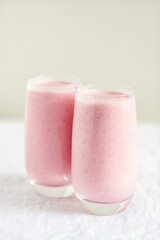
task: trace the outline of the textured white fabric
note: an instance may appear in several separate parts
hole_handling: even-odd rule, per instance
[[[139,137],[139,180],[136,193],[129,207],[121,214],[109,217],[105,216],[96,216],[87,214],[77,199],[73,197],[65,199],[48,199],[37,194],[28,183],[25,172],[24,155],[24,127],[22,122],[1,122],[0,125],[0,240],[82,240],[148,240],[160,240],[160,125],[148,124],[139,125],[138,129]]]

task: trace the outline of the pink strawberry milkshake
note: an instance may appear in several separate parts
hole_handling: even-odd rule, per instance
[[[30,80],[27,85],[26,112],[25,119],[26,117],[26,166],[29,179],[39,193],[53,197],[61,197],[71,195],[72,191],[71,182],[71,148],[72,126],[74,106],[75,90],[79,84],[78,80],[74,82],[71,77],[65,78],[65,82],[62,77],[45,77],[41,76]]]
[[[82,202],[87,209],[93,213],[103,215],[111,215],[121,211],[128,205],[129,201],[133,195],[135,190],[137,179],[137,132],[136,113],[135,98],[131,90],[127,88],[112,86],[98,86],[78,87],[75,100],[75,108],[73,130],[72,153],[72,178],[75,194]]]

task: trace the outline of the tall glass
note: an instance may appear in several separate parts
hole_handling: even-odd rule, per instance
[[[125,209],[129,203],[135,191],[137,179],[137,130],[135,97],[132,89],[127,87],[104,85],[91,85],[78,88],[76,92],[75,103],[75,108],[73,124],[72,157],[72,178],[75,194],[82,203],[86,209],[95,214],[102,215],[110,215],[118,213]]]
[[[65,197],[71,195],[73,192],[71,181],[71,148],[72,126],[74,106],[75,90],[80,84],[79,78],[73,77],[49,76],[38,76],[28,81],[27,88],[26,104],[25,121],[26,125],[25,144],[26,166],[28,177],[30,182],[40,194],[52,197]]]

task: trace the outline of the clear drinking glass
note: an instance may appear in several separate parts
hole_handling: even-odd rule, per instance
[[[137,179],[137,132],[136,109],[134,93],[129,87],[104,85],[91,85],[89,86],[79,87],[76,92],[75,101],[75,107],[73,124],[72,147],[72,181],[76,197],[80,200],[86,209],[95,214],[102,215],[110,215],[118,213],[125,209],[128,205],[135,191]]]
[[[38,76],[28,81],[27,88],[25,120],[26,127],[25,142],[26,167],[28,176],[30,182],[40,194],[52,197],[65,197],[71,195],[73,192],[71,181],[71,146],[72,126],[74,106],[75,90],[80,84],[78,77],[44,76]]]

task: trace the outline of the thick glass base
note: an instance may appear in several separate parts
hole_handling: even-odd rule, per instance
[[[53,186],[40,185],[36,183],[30,182],[34,187],[36,191],[40,194],[44,196],[56,198],[61,198],[68,197],[72,195],[73,195],[73,187],[72,185],[58,186],[57,187]]]
[[[86,209],[91,213],[97,215],[109,215],[107,216],[117,214],[121,212],[127,207],[130,202],[132,197],[130,197],[130,198],[122,202],[118,203],[99,203],[93,202],[86,200],[80,199],[81,202]]]

